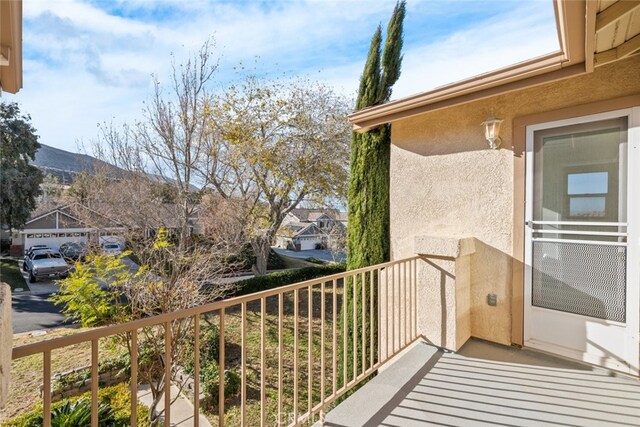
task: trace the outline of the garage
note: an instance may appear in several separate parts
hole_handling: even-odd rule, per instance
[[[321,241],[322,240],[316,237],[300,237],[299,240],[300,246],[300,250],[312,250],[316,249],[316,244],[320,243]]]
[[[27,249],[35,245],[45,245],[53,249],[59,249],[60,245],[69,242],[86,243],[88,238],[88,232],[84,231],[77,231],[73,232],[53,233],[49,232],[29,233],[25,233],[24,244],[24,248]]]
[[[53,249],[58,249],[64,243],[72,242],[83,243],[100,243],[117,239],[126,230],[121,225],[107,219],[98,213],[87,208],[74,205],[70,205],[51,210],[35,216],[27,221],[20,234],[20,241],[12,244],[12,253],[18,254],[35,245],[46,245]],[[96,222],[104,225],[98,230],[88,227],[80,218],[92,217],[97,218]]]

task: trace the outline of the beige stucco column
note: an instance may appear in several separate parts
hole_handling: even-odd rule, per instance
[[[418,329],[425,338],[433,344],[456,352],[471,336],[470,295],[471,270],[470,257],[475,251],[474,238],[458,238],[427,236],[417,236],[415,240],[415,252],[423,258],[418,262],[417,299]]]
[[[8,395],[10,379],[12,344],[12,330],[11,291],[10,286],[4,283],[0,283],[0,409],[4,408]]]

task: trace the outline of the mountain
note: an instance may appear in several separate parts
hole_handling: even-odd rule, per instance
[[[32,164],[42,170],[46,174],[50,174],[57,177],[61,184],[70,184],[74,181],[75,176],[82,172],[93,173],[97,170],[113,171],[114,173],[121,170],[115,166],[91,156],[84,154],[74,153],[49,146],[41,143],[41,147],[37,152],[35,158]]]

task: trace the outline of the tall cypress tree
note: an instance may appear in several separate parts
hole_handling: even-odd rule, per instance
[[[390,249],[389,224],[389,171],[390,149],[390,125],[384,125],[363,133],[354,133],[352,139],[351,169],[348,199],[349,208],[348,237],[348,269],[355,269],[388,261]],[[358,110],[385,102],[390,99],[393,84],[399,79],[402,59],[401,53],[403,42],[403,23],[406,5],[404,0],[396,4],[388,26],[384,49],[381,57],[382,30],[379,25],[373,36],[360,84],[356,106]]]
[[[347,266],[349,270],[365,267],[388,261],[390,254],[389,212],[390,156],[390,125],[386,124],[363,133],[352,133],[350,178],[348,194],[348,203],[349,207],[348,220]],[[382,31],[380,25],[376,30],[371,41],[368,56],[360,82],[356,106],[357,110],[380,104],[389,100],[392,92],[392,86],[399,79],[402,59],[403,27],[406,4],[403,0],[397,3],[387,27],[387,34],[382,54],[381,55]],[[356,373],[362,372],[361,359],[363,348],[357,348],[356,366],[353,366],[353,334],[360,338],[362,332],[363,324],[360,296],[362,295],[362,276],[347,282],[348,290],[343,307],[349,314],[353,313],[353,304],[356,304],[357,325],[353,324],[352,316],[348,316],[348,350],[347,366],[341,367],[346,370],[348,381],[353,378],[354,368]],[[377,319],[373,318],[365,326],[365,336],[370,337],[370,328],[377,331]],[[369,287],[371,277],[367,274],[364,278],[366,292],[374,292],[374,301],[378,301],[374,291],[378,286]],[[365,353],[366,365],[371,363],[369,354]],[[374,348],[374,358],[377,359],[377,348]],[[353,287],[358,298],[354,299]],[[339,377],[342,381],[343,370]]]

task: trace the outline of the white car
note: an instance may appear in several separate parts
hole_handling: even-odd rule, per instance
[[[106,242],[108,243],[103,243],[101,246],[102,252],[107,255],[112,255],[116,256],[121,254],[123,251],[119,243],[115,242]]]

